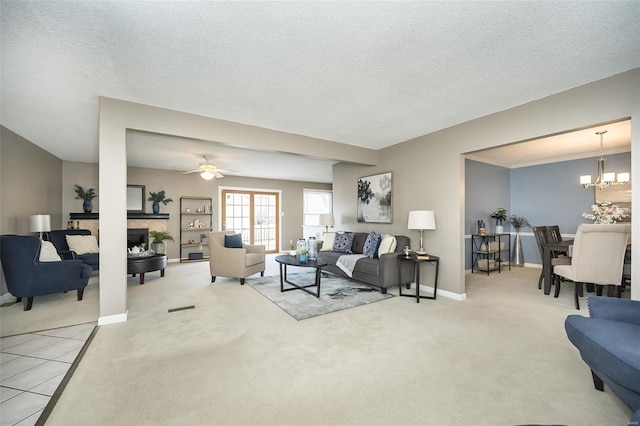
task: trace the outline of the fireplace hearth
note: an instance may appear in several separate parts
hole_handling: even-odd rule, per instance
[[[127,250],[135,246],[141,246],[141,244],[144,244],[145,251],[149,249],[149,228],[127,228]]]

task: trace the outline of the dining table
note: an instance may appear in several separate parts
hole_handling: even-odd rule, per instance
[[[543,284],[544,294],[546,295],[550,294],[552,279],[553,268],[551,264],[552,254],[554,252],[569,252],[569,248],[574,242],[573,238],[570,240],[566,240],[554,242],[542,243],[543,251]],[[628,244],[625,255],[625,263],[631,263],[631,244]]]

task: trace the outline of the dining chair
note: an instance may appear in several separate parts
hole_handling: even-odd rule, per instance
[[[560,290],[560,277],[575,283],[574,293],[576,309],[580,310],[579,303],[579,296],[582,292],[582,283],[588,283],[600,286],[615,286],[618,296],[622,279],[624,259],[631,228],[629,224],[581,224],[578,228],[574,242],[571,263],[567,265],[557,265],[553,267],[554,279],[556,287],[554,297],[558,297]]]
[[[562,241],[558,225],[554,226],[539,226],[533,227],[533,232],[536,240],[540,255],[542,260],[544,255],[543,248],[543,243]],[[569,264],[571,260],[567,257],[561,256],[561,253],[556,252],[552,252],[552,256],[551,263],[552,267],[556,265],[565,264]],[[542,270],[538,281],[538,289],[542,289],[542,282],[544,278],[544,270]]]

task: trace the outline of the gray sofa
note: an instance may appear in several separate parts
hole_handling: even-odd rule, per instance
[[[398,257],[402,252],[405,246],[410,246],[410,238],[405,236],[396,236],[397,243],[395,252],[384,254],[379,258],[372,259],[367,257],[358,260],[354,269],[352,279],[373,286],[380,288],[383,294],[387,293],[387,288],[413,282],[414,276],[414,270],[413,265],[409,262],[399,262]],[[348,277],[336,264],[340,256],[346,254],[326,251],[318,251],[318,259],[329,263],[321,270]],[[353,244],[351,248],[352,254],[362,254],[364,246],[368,233],[359,232],[355,232]]]

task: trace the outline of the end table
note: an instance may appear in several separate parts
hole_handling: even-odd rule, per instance
[[[399,271],[401,262],[413,262],[415,269],[415,278],[416,290],[415,295],[407,293],[402,294],[402,284],[399,285],[399,296],[411,297],[415,297],[418,304],[421,299],[429,299],[436,300],[437,294],[438,275],[439,265],[439,257],[431,255],[418,255],[415,253],[411,253],[408,257],[403,254],[398,256]],[[420,264],[424,262],[435,262],[436,268],[435,272],[434,289],[433,296],[420,295]]]

